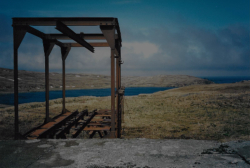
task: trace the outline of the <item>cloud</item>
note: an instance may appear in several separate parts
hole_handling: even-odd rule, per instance
[[[92,53],[86,49],[81,47],[82,48],[72,48],[67,58],[66,63],[66,68],[70,71],[75,71],[85,73],[94,73],[105,74],[109,74],[110,70],[110,49],[108,48],[95,48],[95,53]]]
[[[121,27],[122,39],[123,39],[122,48],[122,59],[126,62],[122,66],[122,75],[144,75],[171,74],[185,74],[202,76],[202,74],[219,75],[249,75],[250,67],[250,32],[249,27],[239,24],[230,25],[219,29],[210,29],[203,27],[199,27],[195,25],[186,24],[175,29],[174,27],[159,26],[154,28],[147,28],[138,30],[134,28],[125,27]],[[69,72],[95,73],[110,74],[110,48],[96,48],[94,54],[83,48],[72,48],[66,61],[66,71]],[[42,40],[34,36],[27,33],[19,49],[19,69],[40,71],[44,71],[44,56]],[[4,15],[0,15],[0,22],[2,23],[0,29],[0,48],[1,52],[0,59],[0,67],[13,68],[13,51],[11,19]],[[50,71],[61,72],[61,65],[62,67],[60,48],[55,46],[50,56]],[[92,26],[85,29],[81,27],[77,27],[73,30],[77,32],[81,31],[88,33],[93,31]],[[42,29],[47,33],[52,31],[56,31],[53,27]],[[2,25],[9,25],[7,27]]]
[[[178,72],[196,75],[203,71],[204,74],[223,75],[234,75],[238,73],[240,75],[249,75],[250,67],[250,51],[249,47],[250,43],[249,36],[249,30],[247,27],[239,25],[232,25],[216,30],[212,30],[193,26],[185,27],[179,29],[173,32],[166,27],[160,27],[152,29],[150,34],[145,36],[145,38],[142,38],[140,33],[140,40],[136,41],[136,34],[134,37],[135,41],[124,43],[122,50],[124,61],[126,59],[123,70],[128,72],[128,74],[135,74],[135,72],[146,75],[151,74],[180,73]],[[147,41],[142,40],[147,38]]]
[[[123,47],[125,51],[130,51],[131,54],[140,55],[140,54],[143,55],[144,58],[148,58],[159,52],[159,47],[154,44],[147,41],[143,42],[127,42],[123,43]]]

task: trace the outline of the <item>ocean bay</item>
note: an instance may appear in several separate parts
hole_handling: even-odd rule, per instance
[[[73,97],[88,96],[92,96],[101,97],[110,96],[111,92],[111,88],[105,88],[101,89],[84,89],[70,90],[66,90],[66,97]],[[172,89],[174,87],[128,87],[126,88],[125,89],[125,96],[133,96],[141,94],[149,94],[161,91]],[[29,92],[19,93],[19,104],[34,102],[44,102],[45,100],[45,93],[46,92],[43,91],[39,92]],[[10,94],[0,94],[0,104],[13,105],[14,103],[14,94],[12,93]],[[58,90],[54,91],[50,91],[50,100],[61,98],[62,98],[62,91]]]

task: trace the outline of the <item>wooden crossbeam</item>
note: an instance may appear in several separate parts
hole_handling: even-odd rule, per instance
[[[88,40],[106,40],[106,39],[103,34],[76,34],[82,37],[83,39]],[[72,39],[67,36],[63,34],[47,34],[45,35],[53,39],[66,40]],[[115,39],[118,39],[118,34],[115,34]]]
[[[109,47],[109,44],[104,42],[100,43],[88,43],[92,46],[95,47]],[[72,47],[82,47],[82,45],[78,43],[70,43],[68,44]]]
[[[93,46],[92,46],[83,39],[73,31],[69,28],[63,23],[61,21],[57,21],[56,24],[56,29],[60,31],[65,35],[69,37],[73,40],[80,44],[81,45],[89,50],[89,51],[94,52],[94,50]]]
[[[43,26],[55,26],[57,21],[60,21],[69,26],[89,26],[108,25],[115,25],[117,22],[117,18],[115,21],[115,18],[111,17],[39,17],[20,18],[16,17],[14,18],[13,19],[13,25],[24,25]]]

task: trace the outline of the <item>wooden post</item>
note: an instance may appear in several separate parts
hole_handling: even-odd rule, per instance
[[[111,51],[111,133],[110,138],[115,138],[115,124],[116,120],[115,109],[115,67],[114,52],[115,52],[112,48]]]
[[[117,55],[116,58],[116,137],[119,138],[120,138],[120,133],[119,129],[120,125],[119,123],[120,109],[119,102],[120,104],[119,98],[120,100],[120,94],[119,96],[118,90],[120,89],[119,84],[119,75],[120,77],[119,68],[120,70],[119,66],[120,66],[119,64],[120,56]]]
[[[14,139],[19,139],[19,121],[18,106],[18,49],[14,48],[14,98],[15,114],[15,135]]]
[[[14,50],[14,69],[14,98],[15,116],[15,125],[14,123],[15,131],[14,139],[20,139],[19,126],[19,122],[18,105],[18,49],[26,33],[26,30],[19,26],[13,26],[13,32]]]
[[[45,88],[46,92],[45,90],[46,107],[46,114],[45,123],[49,122],[49,55],[45,55]]]
[[[49,56],[54,46],[54,42],[53,44],[50,40],[43,40],[44,51],[45,55],[45,88],[46,92],[45,90],[46,107],[46,115],[45,120],[44,122],[46,123],[50,121],[49,114]]]
[[[121,114],[122,110],[121,105],[121,96],[122,98],[121,93],[120,95],[118,91],[118,104],[117,102],[118,108],[118,118],[117,116],[118,120],[118,131],[119,129],[118,134],[118,138],[121,138],[121,128],[122,130],[121,125]],[[118,80],[117,78],[118,82],[118,90],[122,89],[121,88],[121,53],[119,50],[119,58],[117,62],[118,66],[118,72],[116,73],[120,74],[118,76]]]
[[[63,106],[62,113],[65,113],[66,112],[65,107],[65,59],[62,59],[62,67],[63,71],[62,75],[63,81],[62,80],[63,90],[62,96],[63,98],[63,103],[62,101]]]
[[[63,98],[63,103],[62,101],[63,106],[62,113],[65,113],[66,112],[65,103],[65,61],[71,48],[72,47],[61,47],[62,63],[62,72],[63,70],[62,75],[63,82],[62,80],[63,90],[62,96]]]

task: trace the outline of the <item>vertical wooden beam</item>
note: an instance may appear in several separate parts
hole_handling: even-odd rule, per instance
[[[122,124],[122,111],[123,111],[122,107],[122,103],[123,95],[120,95],[119,100],[120,114],[120,118],[119,116],[120,121],[119,125],[120,123],[120,136],[121,138]],[[120,46],[119,53],[120,56],[119,61],[119,89],[121,89],[121,66],[122,62],[121,57],[121,48]]]
[[[114,54],[115,50],[111,49],[111,133],[110,138],[115,138],[115,124],[116,120],[115,109],[115,65]]]
[[[119,138],[120,138],[119,129],[119,118],[120,114],[119,116],[120,111],[119,104],[120,94],[119,96],[118,90],[120,89],[119,84],[119,66],[120,66],[119,64],[120,56],[117,55],[116,58],[116,137]]]
[[[111,49],[111,132],[109,136],[111,138],[115,138],[117,137],[116,126],[117,121],[116,114],[117,113],[115,109],[115,62],[114,58],[115,50],[115,26],[111,25],[101,25],[100,28],[109,45]]]
[[[20,139],[19,126],[19,122],[18,105],[18,49],[26,33],[26,30],[21,28],[22,27],[13,27],[13,31],[14,51],[14,70],[14,98],[15,116],[15,125],[14,123],[15,131],[15,135],[14,139]]]
[[[61,47],[62,63],[62,72],[63,70],[62,75],[63,82],[62,80],[63,90],[62,96],[63,98],[63,103],[62,101],[63,106],[62,113],[65,113],[66,112],[65,103],[65,86],[66,88],[65,83],[65,61],[68,55],[71,48],[72,47]]]
[[[118,131],[119,129],[118,133],[118,137],[121,138],[121,128],[122,130],[121,123],[121,112],[122,114],[121,101],[122,98],[121,93],[120,95],[118,91],[118,104],[117,102],[118,108],[118,118],[117,116],[118,120]],[[118,87],[120,91],[121,87],[121,53],[119,49],[119,57],[117,62],[118,66],[118,68],[117,73],[119,74],[118,76],[118,80],[117,78],[118,82]]]
[[[63,92],[62,91],[63,103],[62,101],[63,106],[62,113],[65,113],[66,112],[65,107],[65,59],[62,59],[62,71],[63,71],[62,75],[63,81],[62,80]]]
[[[49,56],[47,55],[45,55],[45,88],[46,92],[45,90],[46,107],[46,112],[45,123],[49,122]]]
[[[49,114],[49,56],[54,46],[54,43],[48,40],[43,40],[44,51],[45,55],[45,88],[46,92],[45,90],[46,107],[46,115],[45,120],[44,122],[46,123],[50,121]]]
[[[14,139],[19,139],[18,134],[19,136],[19,121],[18,106],[18,49],[15,49],[14,47],[14,98],[15,114],[15,135]]]
[[[123,97],[125,95],[120,95],[119,103],[120,107],[120,137],[122,133],[122,121],[123,115],[122,117],[123,109],[122,105]],[[120,73],[119,78],[119,87],[121,90],[121,66],[122,62],[121,57],[121,48],[120,46],[119,53],[120,57],[119,62],[119,66],[120,64],[119,69],[119,75]]]
[[[122,97],[120,93],[119,92],[120,88],[121,90],[121,55],[120,48],[121,50],[120,43],[120,42],[117,38],[115,41],[115,47],[117,52],[116,53],[116,87],[117,91],[116,108],[117,109],[116,111],[117,117],[116,115],[117,121],[117,125],[116,123],[117,131],[116,129],[117,138],[121,138],[121,97]]]
[[[121,88],[121,66],[122,62],[121,57],[121,50],[120,52],[121,48],[119,51],[119,88]]]

